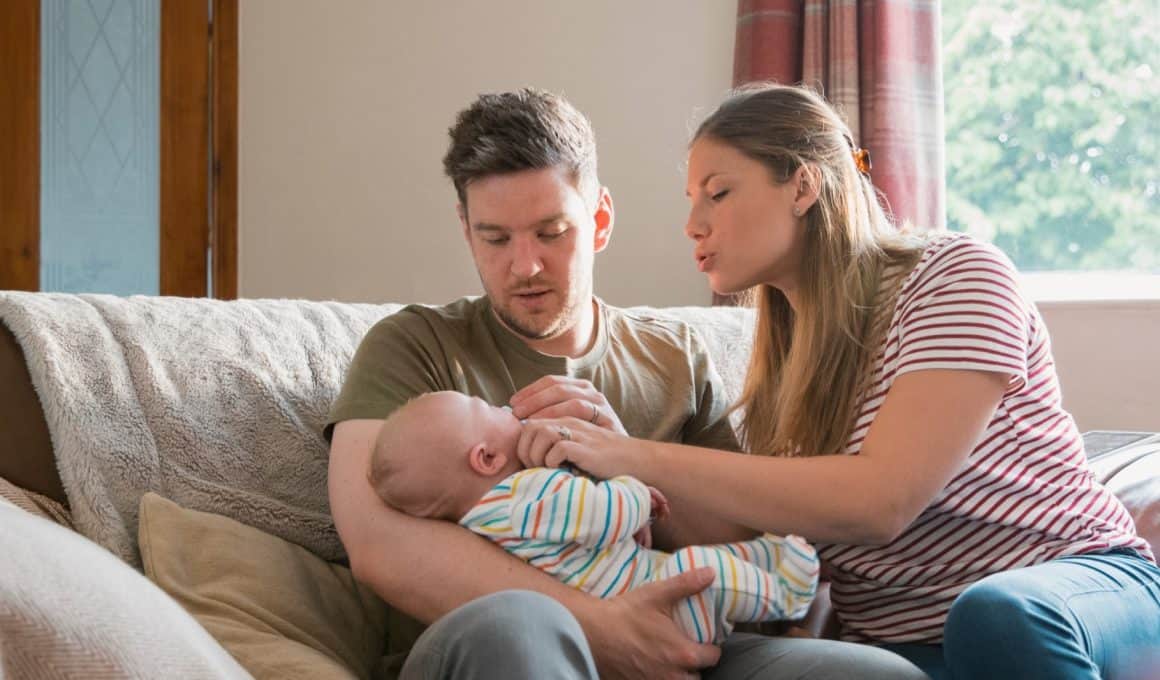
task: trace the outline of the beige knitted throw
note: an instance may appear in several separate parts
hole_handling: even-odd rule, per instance
[[[326,481],[328,449],[321,430],[355,348],[372,323],[402,307],[396,304],[377,305],[280,300],[217,301],[204,299],[0,292],[0,315],[25,352],[33,383],[45,411],[61,477],[78,530],[137,568],[141,566],[136,544],[138,502],[145,491],[154,491],[188,508],[221,514],[303,546],[328,560],[344,555],[328,511]],[[736,308],[689,308],[649,309],[654,314],[690,321],[704,337],[731,396],[736,396],[748,354],[751,314]]]

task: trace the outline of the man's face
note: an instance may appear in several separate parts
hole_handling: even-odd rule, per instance
[[[544,340],[559,337],[573,328],[591,300],[594,254],[606,248],[612,230],[612,205],[608,192],[602,188],[596,206],[589,205],[563,169],[550,168],[490,176],[471,182],[466,188],[466,204],[460,207],[460,218],[483,286],[499,319],[516,333],[530,340]]]

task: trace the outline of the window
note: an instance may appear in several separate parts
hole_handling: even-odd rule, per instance
[[[1053,272],[1057,282],[1063,272],[1089,272],[1109,286],[1155,285],[1151,296],[1160,297],[1160,37],[1160,15],[1153,0],[947,0],[943,5],[943,52],[946,102],[948,227],[991,241],[1003,249],[1023,272]]]

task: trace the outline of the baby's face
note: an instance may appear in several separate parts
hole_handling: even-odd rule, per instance
[[[454,393],[460,399],[463,425],[467,430],[466,435],[480,441],[485,441],[489,446],[514,456],[522,428],[520,421],[506,408],[493,406],[480,398]],[[447,427],[455,427],[457,423],[447,422]]]

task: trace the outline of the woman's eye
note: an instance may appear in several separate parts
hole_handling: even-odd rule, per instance
[[[721,201],[730,191],[726,189],[711,195],[710,197],[712,201],[717,202]]]
[[[544,233],[540,234],[540,238],[544,240],[554,240],[564,235],[564,230],[559,232],[554,232]]]

